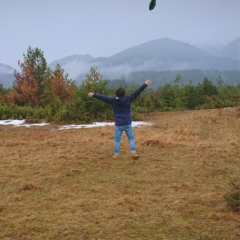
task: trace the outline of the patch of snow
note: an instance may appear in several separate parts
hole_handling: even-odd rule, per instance
[[[113,126],[116,124],[113,122],[96,122],[92,124],[70,125],[64,126],[63,126],[58,129],[59,130],[65,130],[74,129],[85,128],[100,127],[109,126]],[[133,121],[132,124],[133,127],[135,127],[143,125],[152,125],[152,123],[142,122],[144,121],[139,121],[137,122]]]
[[[39,123],[29,124],[25,124],[25,120],[13,120],[9,119],[11,120],[0,120],[0,125],[13,125],[17,127],[18,126],[23,126],[27,127],[36,126],[45,126],[50,124],[48,123]]]
[[[99,127],[110,126],[114,126],[114,122],[95,122],[92,124],[82,124],[78,125],[76,124],[66,125],[58,128],[57,130],[66,130],[73,129],[88,128]],[[0,120],[0,125],[13,125],[17,127],[20,126],[30,127],[33,126],[45,126],[50,124],[48,123],[41,123],[27,124],[26,125],[25,120],[13,120],[9,119],[11,120]],[[144,125],[145,125],[149,126],[153,124],[149,122],[139,121],[133,121],[132,124],[133,127],[136,127]]]
[[[87,128],[99,127],[108,126],[112,126],[115,124],[113,123],[108,123],[100,122],[96,122],[92,124],[87,124],[75,125],[75,124],[63,126],[58,129],[59,130],[67,130],[72,129]]]

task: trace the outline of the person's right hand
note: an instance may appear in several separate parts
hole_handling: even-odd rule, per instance
[[[152,84],[152,81],[150,80],[146,80],[145,84],[149,86],[150,85]]]

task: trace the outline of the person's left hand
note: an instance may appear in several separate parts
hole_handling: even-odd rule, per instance
[[[88,95],[89,97],[93,97],[94,93],[93,92],[89,92]]]
[[[149,86],[150,85],[152,84],[152,81],[150,80],[146,80],[145,84]]]

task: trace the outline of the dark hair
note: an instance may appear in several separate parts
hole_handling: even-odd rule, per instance
[[[125,95],[125,88],[121,87],[117,89],[116,92],[115,92],[117,97],[124,97]]]

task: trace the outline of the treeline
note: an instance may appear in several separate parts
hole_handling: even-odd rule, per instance
[[[47,64],[42,51],[37,48],[33,49],[29,47],[26,54],[23,55],[24,59],[23,63],[19,63],[21,72],[15,71],[14,75],[16,79],[13,88],[9,89],[5,89],[0,85],[0,120],[13,119],[25,119],[29,122],[38,122],[43,120],[53,122],[69,122],[88,123],[94,121],[113,121],[113,116],[112,111],[110,106],[93,98],[89,98],[87,94],[90,91],[114,97],[116,88],[120,86],[125,86],[129,95],[132,92],[141,84],[146,80],[133,84],[129,84],[123,79],[111,81],[103,79],[103,75],[98,71],[96,67],[91,68],[80,86],[77,86],[75,82],[68,78],[61,66],[57,64],[54,70],[47,68]],[[135,119],[138,113],[157,111],[166,111],[204,109],[227,107],[235,107],[240,106],[240,86],[226,86],[220,76],[215,84],[206,76],[200,84],[194,85],[191,81],[187,84],[181,83],[181,76],[177,75],[173,84],[166,84],[156,89],[148,88],[137,98],[132,107],[133,118]]]
[[[217,84],[217,80],[220,78],[223,80],[225,85],[238,86],[240,86],[240,71],[236,70],[227,70],[223,71],[215,70],[214,69],[208,70],[193,69],[191,70],[176,70],[154,71],[144,71],[134,72],[130,73],[127,77],[127,82],[131,82],[133,83],[137,81],[144,81],[144,79],[148,78],[152,80],[153,82],[152,88],[156,89],[161,86],[163,86],[167,84],[169,84],[173,85],[177,75],[181,75],[181,83],[183,84],[187,84],[191,81],[193,85],[197,85],[201,83],[206,76],[213,81],[214,84]]]

